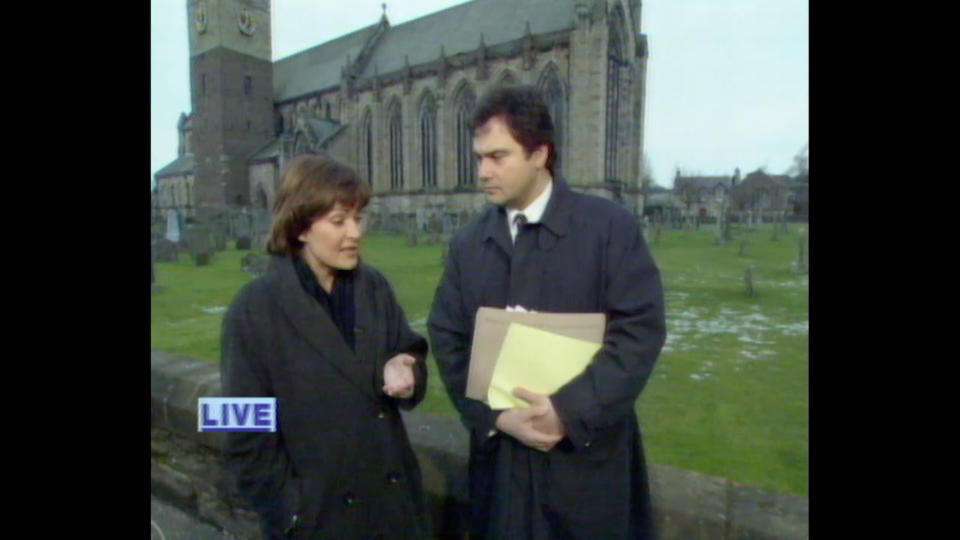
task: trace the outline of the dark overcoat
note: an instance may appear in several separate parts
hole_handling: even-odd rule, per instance
[[[490,207],[451,240],[444,274],[438,288],[428,323],[433,351],[447,389],[471,435],[470,475],[474,536],[484,538],[551,538],[608,539],[653,537],[650,498],[644,456],[634,404],[648,379],[666,337],[662,287],[659,273],[633,216],[622,206],[601,198],[573,192],[563,181],[555,178],[553,191],[540,224],[528,225],[519,232],[515,246],[511,244],[503,207]],[[603,346],[586,370],[550,397],[568,435],[547,454],[531,449],[506,434],[488,435],[495,426],[496,410],[464,396],[475,315],[480,306],[502,307],[516,305],[542,312],[603,312],[608,316]]]
[[[268,272],[242,288],[226,313],[223,325],[221,376],[224,397],[277,397],[277,433],[228,433],[223,453],[241,491],[260,515],[267,537],[319,538],[422,538],[430,536],[420,472],[398,409],[412,407],[423,398],[427,380],[425,362],[427,343],[423,337],[412,332],[387,280],[374,268],[361,264],[355,273],[355,353],[349,346],[326,311],[302,287],[291,258],[273,257]],[[417,358],[415,396],[404,400],[392,398],[382,392],[384,364],[394,355],[406,352]]]

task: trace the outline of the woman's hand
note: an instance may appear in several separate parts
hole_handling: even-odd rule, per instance
[[[396,355],[384,365],[384,385],[382,389],[387,395],[397,398],[409,398],[414,394],[415,378],[412,366],[416,363],[416,358],[406,353]]]

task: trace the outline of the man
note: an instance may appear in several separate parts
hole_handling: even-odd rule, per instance
[[[529,87],[499,87],[480,100],[473,115],[474,148],[479,164],[479,179],[491,206],[451,241],[445,271],[433,302],[428,327],[442,378],[471,435],[470,461],[471,531],[474,538],[576,538],[581,539],[652,538],[653,533],[646,467],[634,405],[650,374],[665,338],[662,288],[658,272],[633,216],[624,208],[608,200],[573,192],[552,170],[556,157],[550,113],[536,90]],[[549,397],[520,388],[513,392],[532,406],[495,412],[481,401],[464,397],[475,316],[480,306],[500,307],[517,306],[541,312],[603,312],[608,316],[603,346],[585,371]]]

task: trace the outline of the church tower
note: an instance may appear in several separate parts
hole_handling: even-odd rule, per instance
[[[187,0],[193,139],[195,159],[195,176],[194,193],[198,219],[203,220],[232,206],[248,205],[250,197],[247,157],[273,137],[273,87],[270,6],[269,0]]]

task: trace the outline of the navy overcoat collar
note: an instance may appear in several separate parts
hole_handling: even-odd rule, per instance
[[[539,249],[546,251],[553,248],[559,238],[565,236],[570,229],[572,216],[572,192],[567,183],[561,177],[554,177],[553,182],[553,191],[540,222],[547,234],[539,234],[538,239]],[[497,206],[488,211],[483,218],[483,240],[493,240],[508,254],[512,252],[512,245],[506,220],[506,212],[503,207]]]

